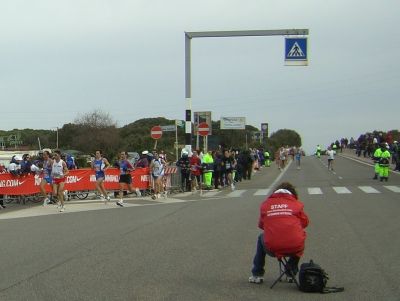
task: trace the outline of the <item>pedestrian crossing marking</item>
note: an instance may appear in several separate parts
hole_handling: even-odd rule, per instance
[[[265,196],[269,194],[270,190],[271,189],[261,189],[257,190],[254,194],[254,196]]]
[[[335,191],[336,193],[341,194],[350,194],[351,192],[350,190],[345,187],[332,187]]]
[[[220,193],[222,191],[208,191],[202,194],[204,195],[202,196],[207,197],[212,197]]]
[[[374,188],[370,186],[358,186],[359,189],[366,193],[380,193],[380,191],[379,191]]]
[[[229,197],[238,197],[243,196],[241,195],[247,191],[248,190],[236,190],[234,191],[233,191],[226,196]]]
[[[55,206],[36,206],[22,210],[8,211],[0,213],[0,220],[7,219],[21,218],[35,216],[42,216],[56,214],[63,214],[109,209],[124,210],[117,206],[116,207],[114,200],[104,205],[104,201],[98,200],[86,200],[86,202],[78,201],[72,201],[66,202],[66,210],[64,213],[60,213]],[[173,198],[151,200],[149,197],[145,198],[139,198],[139,200],[146,200],[150,203],[140,204],[125,202],[123,207],[134,207],[147,206],[162,205],[197,201],[201,200],[197,198],[184,199],[180,199],[180,197],[188,197],[197,195],[190,192],[177,195]],[[228,197],[241,197],[246,193],[253,192],[253,196],[267,196],[271,191],[271,189],[259,189],[254,192],[255,189],[245,189],[241,190],[230,191],[226,190],[219,190],[207,191],[202,196],[211,197],[218,195],[222,196],[221,199],[224,199]],[[351,194],[352,192],[347,187],[337,186],[323,188],[328,190],[331,188],[338,194]],[[354,187],[358,187],[362,192],[371,194],[382,193],[371,186],[351,186]],[[317,195],[322,195],[324,191],[319,187],[307,187],[308,194]],[[392,185],[381,186],[394,193],[400,193],[400,187]]]
[[[308,188],[308,194],[312,195],[323,194],[321,189],[318,187],[311,187],[313,188]]]
[[[396,186],[384,186],[385,188],[391,191],[396,193],[400,193],[400,188]]]

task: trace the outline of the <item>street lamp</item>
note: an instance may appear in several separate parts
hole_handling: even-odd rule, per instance
[[[56,149],[60,148],[59,147],[59,133],[58,132],[59,128],[57,127],[53,127],[53,129],[56,129]]]

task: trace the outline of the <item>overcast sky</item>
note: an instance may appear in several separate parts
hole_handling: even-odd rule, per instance
[[[262,121],[270,124],[270,133],[282,128],[295,129],[302,137],[306,150],[314,149],[316,144],[326,145],[335,138],[357,136],[366,131],[399,129],[400,95],[399,53],[400,49],[399,19],[400,5],[398,0],[363,1],[355,0],[205,0],[199,1],[181,0],[0,0],[0,64],[1,130],[29,128],[38,129],[54,129],[72,121],[80,115],[98,109],[108,112],[121,127],[144,117],[163,117],[183,120],[186,107],[184,77],[184,31],[255,30],[309,28],[309,67],[284,67],[284,37],[205,38],[192,40],[192,111],[212,111],[213,121],[222,117],[246,117],[246,122],[259,128]]]

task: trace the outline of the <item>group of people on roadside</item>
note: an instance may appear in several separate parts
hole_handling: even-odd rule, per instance
[[[235,189],[235,184],[244,180],[251,180],[253,174],[264,166],[270,166],[270,153],[266,151],[256,149],[240,150],[229,148],[220,147],[215,150],[209,150],[204,153],[200,150],[195,150],[190,155],[188,151],[183,150],[181,155],[176,164],[180,168],[181,182],[181,187],[182,191],[195,191],[201,188],[208,189],[219,189],[229,187],[233,190]]]
[[[381,178],[386,181],[386,172],[383,172],[383,176],[379,176],[381,167],[385,170],[390,170],[390,163],[394,165],[393,171],[400,171],[400,145],[398,133],[391,131],[386,133],[375,131],[372,133],[361,134],[357,140],[351,137],[349,143],[347,137],[346,139],[342,138],[343,144],[336,140],[332,145],[339,149],[339,145],[346,148],[354,149],[358,157],[371,158],[374,163],[374,179]],[[388,163],[378,163],[383,160],[379,158],[382,148],[385,152],[385,156],[390,155],[389,159],[383,159],[384,162],[389,161]]]

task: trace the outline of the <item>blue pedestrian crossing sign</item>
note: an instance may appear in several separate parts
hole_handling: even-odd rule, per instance
[[[308,65],[307,46],[307,37],[298,37],[294,38],[285,38],[285,65],[292,66],[306,66]]]

